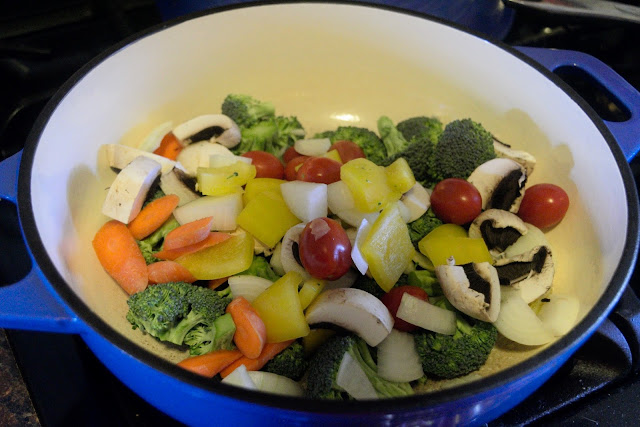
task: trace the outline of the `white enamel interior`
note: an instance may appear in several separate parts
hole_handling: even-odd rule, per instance
[[[555,291],[575,295],[580,299],[582,316],[592,307],[609,282],[621,256],[627,228],[627,205],[621,177],[607,144],[584,112],[562,91],[533,68],[486,41],[434,22],[367,7],[312,4],[293,4],[234,10],[194,19],[146,37],[118,51],[83,77],[60,103],[43,132],[34,159],[31,188],[37,229],[52,261],[75,292],[96,313],[124,335],[173,361],[183,356],[132,329],[126,320],[126,294],[102,271],[90,242],[97,228],[108,219],[99,213],[107,188],[115,176],[104,163],[99,147],[108,143],[138,144],[151,129],[167,120],[179,123],[200,114],[218,113],[221,102],[227,93],[246,93],[275,104],[278,113],[298,116],[310,135],[348,122],[374,129],[377,118],[384,113],[396,121],[415,115],[435,115],[446,121],[468,117],[480,122],[501,140],[535,155],[539,163],[529,182],[554,182],[568,191],[572,204],[562,224],[548,233],[556,261]],[[518,361],[529,354],[521,348],[502,346],[486,368],[487,373]]]

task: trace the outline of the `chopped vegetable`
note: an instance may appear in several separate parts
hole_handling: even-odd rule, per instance
[[[244,356],[254,359],[258,357],[262,351],[266,342],[266,329],[264,323],[257,312],[245,298],[240,296],[234,298],[232,302],[226,308],[227,312],[230,313],[236,326],[236,331],[233,338],[236,345],[242,352]]]
[[[232,363],[242,357],[242,353],[238,350],[219,350],[216,351],[200,355],[189,357],[178,363],[178,366],[205,377],[212,378]]]
[[[110,276],[130,295],[143,290],[147,287],[148,279],[147,264],[138,245],[125,224],[115,220],[111,220],[103,225],[96,234],[92,242],[94,250],[100,263]]]
[[[178,196],[174,195],[167,195],[152,201],[145,206],[140,212],[128,225],[128,227],[133,237],[137,240],[143,239],[151,234],[159,228],[171,217],[173,210],[177,207],[179,200]]]
[[[209,232],[207,236],[202,240],[190,245],[177,247],[174,249],[164,249],[155,253],[154,256],[159,259],[168,260],[175,260],[181,256],[194,253],[206,248],[210,247],[223,242],[230,238],[231,234],[220,232]]]
[[[176,228],[167,234],[164,239],[163,250],[171,250],[196,244],[209,237],[212,224],[213,224],[213,217],[207,217],[184,224]]]
[[[185,282],[192,283],[197,280],[186,268],[176,262],[167,260],[154,263],[147,266],[149,284],[154,284],[172,282]]]
[[[245,365],[246,369],[250,371],[256,371],[262,369],[267,363],[291,344],[293,340],[274,343],[268,343],[265,345],[263,350],[258,357],[252,359],[245,356],[238,359],[221,371],[222,378],[224,378],[240,365]]]

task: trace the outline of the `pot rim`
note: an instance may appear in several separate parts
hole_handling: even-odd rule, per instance
[[[396,7],[370,3],[338,0],[330,2],[310,1],[258,1],[224,6],[185,15],[153,26],[131,36],[105,50],[86,64],[64,83],[42,110],[27,138],[20,165],[18,183],[18,208],[22,229],[35,261],[52,287],[64,302],[84,323],[91,332],[97,333],[136,359],[169,376],[212,393],[256,404],[298,412],[346,414],[410,411],[463,399],[488,392],[532,373],[550,360],[576,348],[593,333],[619,300],[629,280],[638,252],[638,197],[633,176],[626,159],[612,134],[598,115],[570,86],[557,76],[529,57],[499,40],[437,17]],[[289,4],[320,4],[374,8],[417,17],[453,28],[486,41],[530,65],[566,93],[586,114],[595,125],[611,150],[622,177],[628,208],[628,230],[623,252],[609,284],[599,299],[582,320],[567,334],[529,359],[480,380],[439,391],[400,398],[371,401],[349,401],[341,402],[304,399],[256,392],[216,383],[189,372],[155,355],[123,336],[91,310],[70,288],[57,270],[48,255],[37,231],[31,198],[31,172],[40,137],[56,107],[83,77],[102,62],[134,42],[192,19],[224,11],[262,6],[281,6]],[[301,400],[305,402],[303,411],[300,405]]]

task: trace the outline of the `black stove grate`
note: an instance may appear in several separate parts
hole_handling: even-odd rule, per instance
[[[26,1],[0,5],[0,79],[3,96],[0,100],[0,161],[20,150],[34,121],[46,102],[63,82],[90,59],[107,47],[161,20],[152,0],[87,1],[67,0],[54,2]],[[130,391],[101,364],[78,336],[34,332],[6,331],[42,425],[127,425],[131,426],[180,425]],[[636,425],[640,415],[636,397],[640,394],[640,378],[632,370],[638,350],[629,346],[612,315],[586,344],[541,388],[516,408],[489,424],[493,426],[524,425],[580,425],[599,424]],[[568,23],[547,16],[518,12],[511,33],[504,39],[509,44],[578,50],[593,55],[609,65],[640,90],[640,56],[634,42],[638,27],[610,23],[575,21]],[[28,258],[13,230],[17,229],[15,207],[3,201],[0,205],[0,247],[22,248],[12,252],[9,262],[0,263],[0,285],[13,282],[22,272],[28,270]],[[599,95],[593,97],[596,110],[613,111],[611,100]],[[640,294],[640,272],[636,271],[631,282],[631,288]],[[631,163],[637,182],[640,175],[640,159]],[[578,90],[584,90],[585,81],[581,81]]]

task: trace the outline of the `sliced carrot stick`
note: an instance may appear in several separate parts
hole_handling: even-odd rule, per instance
[[[213,221],[213,217],[207,217],[184,224],[174,229],[165,236],[163,246],[163,250],[169,250],[191,245],[195,244],[202,241],[209,235]]]
[[[172,214],[179,202],[179,197],[173,193],[159,198],[148,203],[128,225],[129,230],[135,239],[140,240],[150,235],[166,222]]]
[[[154,284],[172,282],[185,282],[192,283],[196,281],[196,279],[186,268],[174,261],[161,261],[150,264],[147,266],[148,272],[148,278],[149,284]]]
[[[252,359],[244,356],[236,360],[220,371],[221,376],[224,378],[232,372],[239,366],[244,364],[248,371],[256,371],[261,369],[269,361],[291,344],[294,340],[285,341],[276,343],[267,343],[258,358]]]
[[[116,220],[111,220],[103,225],[96,234],[92,242],[94,250],[100,263],[110,276],[130,295],[143,290],[147,287],[148,281],[147,265],[141,251],[126,225]]]
[[[210,289],[214,290],[223,284],[228,280],[228,277],[224,277],[222,278],[209,280],[206,286]]]
[[[201,355],[189,357],[181,361],[176,365],[195,373],[207,377],[212,378],[230,364],[241,357],[242,357],[242,353],[238,350],[219,350]]]
[[[210,232],[208,236],[203,240],[195,244],[169,250],[164,249],[155,253],[154,256],[159,259],[168,260],[174,260],[183,255],[190,254],[222,242],[230,238],[231,234],[220,232]]]
[[[161,141],[160,145],[153,153],[167,158],[171,160],[176,160],[179,154],[184,147],[183,143],[172,133],[174,132],[170,132],[165,135]]]
[[[226,312],[230,313],[233,320],[236,326],[236,330],[233,338],[236,345],[243,355],[249,358],[254,359],[260,355],[267,341],[266,334],[266,328],[264,323],[248,300],[241,296],[235,298],[227,305]]]

